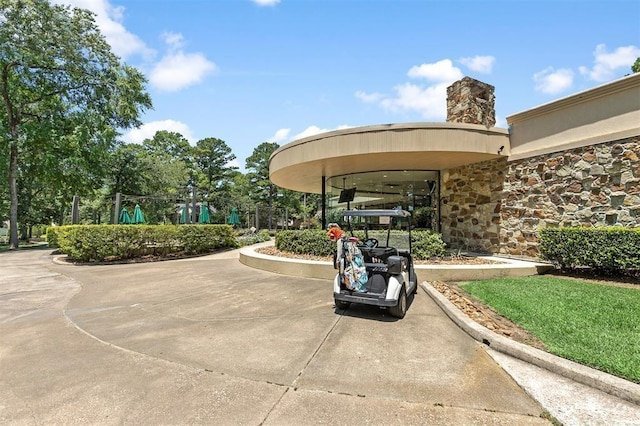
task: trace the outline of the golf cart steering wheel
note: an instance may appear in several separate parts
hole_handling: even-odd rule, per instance
[[[373,238],[368,238],[364,240],[363,241],[363,245],[364,245],[369,248],[376,248],[378,245],[379,244],[377,239]]]

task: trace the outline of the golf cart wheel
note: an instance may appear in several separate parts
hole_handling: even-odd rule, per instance
[[[402,319],[405,316],[407,308],[407,298],[405,285],[403,284],[400,291],[398,298],[398,302],[396,306],[389,307],[389,311],[392,316]]]
[[[350,302],[341,301],[339,300],[334,300],[335,304],[335,307],[338,309],[346,309],[350,306]]]

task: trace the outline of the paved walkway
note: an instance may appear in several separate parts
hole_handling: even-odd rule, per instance
[[[252,269],[239,264],[237,251],[180,261],[106,266],[53,265],[48,249],[0,253],[0,424],[246,424],[250,425],[309,424],[547,424],[539,404],[530,398],[481,346],[453,324],[424,292],[418,293],[404,320],[397,321],[375,309],[364,307],[334,312],[330,281],[292,278]]]

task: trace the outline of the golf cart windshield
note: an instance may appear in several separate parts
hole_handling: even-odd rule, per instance
[[[410,230],[411,226],[411,215],[408,211],[402,210],[348,210],[343,214],[347,220],[350,231],[353,236],[356,231],[364,231],[364,239],[362,239],[362,244],[367,244],[368,241],[375,240],[380,247],[394,247],[400,251],[411,252]]]

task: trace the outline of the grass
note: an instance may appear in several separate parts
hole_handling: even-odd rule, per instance
[[[628,288],[550,276],[535,276],[520,278],[505,278],[462,283],[461,287],[508,319],[524,328],[545,343],[548,351],[559,356],[587,365],[640,384],[640,288]]]
[[[18,249],[23,250],[27,249],[42,248],[46,246],[46,242],[39,242],[35,241],[33,242],[27,243],[23,241],[20,241],[18,248]],[[0,243],[0,253],[9,251],[9,244]]]

